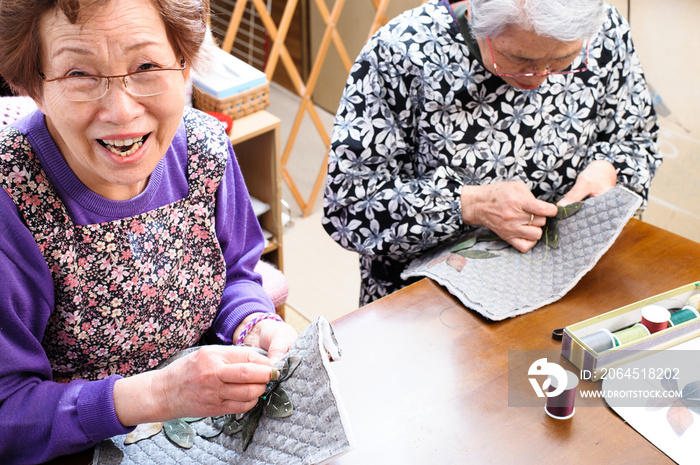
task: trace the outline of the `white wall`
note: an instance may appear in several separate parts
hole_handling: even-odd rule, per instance
[[[700,242],[700,143],[700,119],[697,115],[700,104],[700,87],[697,83],[700,74],[700,30],[696,27],[700,17],[700,2],[693,0],[632,0],[629,17],[634,41],[643,64],[648,82],[661,100],[657,107],[660,116],[660,146],[665,158],[652,186],[649,207],[643,217],[645,221],[672,231]],[[612,0],[613,4],[627,17],[627,0]]]

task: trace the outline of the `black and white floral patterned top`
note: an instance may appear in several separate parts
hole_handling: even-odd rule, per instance
[[[518,90],[485,69],[469,51],[447,2],[432,0],[420,7],[406,12],[386,25],[366,44],[353,66],[336,116],[328,164],[328,174],[324,202],[323,227],[340,246],[359,252],[362,281],[361,300],[362,305],[408,284],[399,277],[408,260],[429,248],[467,230],[461,219],[460,186],[522,179],[538,199],[554,202],[571,188],[578,174],[594,159],[609,160],[616,168],[619,182],[643,196],[645,207],[650,183],[662,160],[656,144],[658,129],[650,95],[630,35],[629,26],[614,8],[608,5],[606,20],[600,32],[590,39],[589,66],[587,72],[551,76],[535,90]],[[578,67],[585,57],[585,48],[571,66]]]

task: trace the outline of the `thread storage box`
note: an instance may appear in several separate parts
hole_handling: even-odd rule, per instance
[[[613,334],[642,323],[642,309],[651,305],[663,307],[677,313],[683,309],[688,315],[687,302],[700,300],[700,282],[694,282],[678,288],[565,327],[562,336],[562,354],[580,370],[590,371],[592,381],[598,381],[606,369],[614,367],[641,356],[639,351],[650,350],[662,350],[684,342],[700,335],[700,317],[695,316],[688,320],[671,325],[664,329],[627,342],[619,342],[613,337],[612,347],[605,350],[596,349],[586,342],[594,335]],[[698,315],[696,302],[694,314]]]

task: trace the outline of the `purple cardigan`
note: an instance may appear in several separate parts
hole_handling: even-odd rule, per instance
[[[131,431],[120,424],[114,411],[113,384],[120,376],[89,382],[78,380],[63,385],[51,381],[52,371],[41,342],[54,303],[54,288],[51,274],[33,237],[20,218],[15,205],[6,192],[0,191],[0,274],[2,281],[0,288],[0,457],[3,463],[36,463],[83,450],[107,438]],[[217,316],[206,336],[207,342],[229,344],[235,329],[246,316],[254,312],[274,312],[274,307],[261,285],[261,277],[254,270],[263,249],[264,240],[230,143],[225,173],[216,196],[216,230],[227,267],[227,282]],[[38,111],[13,124],[27,137],[75,224],[87,225],[131,217],[177,201],[187,196],[187,145],[184,122],[180,126],[170,148],[152,174],[144,192],[129,201],[111,201],[94,194],[81,183],[67,165],[48,132],[43,114]]]

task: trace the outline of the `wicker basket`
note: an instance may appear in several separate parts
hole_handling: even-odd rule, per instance
[[[204,111],[219,112],[231,116],[234,120],[253,113],[269,106],[269,83],[267,83],[240,93],[228,98],[221,100],[214,97],[193,85],[193,104],[195,108]]]

